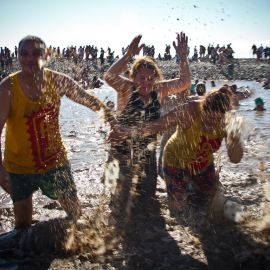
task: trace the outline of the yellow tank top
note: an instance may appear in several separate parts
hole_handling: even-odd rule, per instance
[[[163,162],[164,166],[167,166],[185,170],[187,170],[192,174],[196,174],[202,171],[210,165],[213,161],[213,153],[219,149],[222,141],[225,135],[225,131],[221,128],[217,128],[211,133],[206,132],[202,130],[201,117],[197,117],[193,124],[190,128],[184,129],[178,126],[175,132],[168,141],[165,147],[164,151]]]
[[[37,100],[33,101],[26,96],[20,86],[18,79],[17,73],[11,74],[10,77],[12,88],[11,109],[6,124],[6,136],[4,157],[3,164],[7,171],[13,173],[20,173],[35,174],[42,173],[55,168],[65,165],[68,161],[66,151],[61,138],[59,124],[60,96],[57,93],[51,78],[49,70],[45,70],[46,82],[45,91],[41,97]]]

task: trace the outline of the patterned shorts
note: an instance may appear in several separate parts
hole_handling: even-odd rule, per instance
[[[180,199],[185,195],[194,193],[198,195],[202,196],[206,198],[214,194],[216,190],[218,182],[218,178],[216,175],[214,164],[211,164],[202,172],[195,175],[191,175],[189,171],[167,166],[163,167],[164,177],[166,182],[167,190],[169,196],[175,196]]]
[[[50,198],[55,200],[59,199],[59,196],[65,195],[72,196],[76,196],[77,191],[71,171],[70,165],[66,165],[59,168],[51,170],[45,173],[39,174],[18,174],[10,173],[11,184],[12,188],[12,193],[11,197],[14,202],[22,200],[27,198],[32,195],[32,193],[40,189],[44,195]]]

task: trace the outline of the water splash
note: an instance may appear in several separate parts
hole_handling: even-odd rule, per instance
[[[231,111],[233,112],[226,114],[225,125],[226,123],[225,129],[227,133],[228,134],[232,134],[237,137],[239,137],[242,143],[245,141],[243,140],[247,140],[250,134],[255,127],[244,118],[244,117],[237,115],[235,111]]]

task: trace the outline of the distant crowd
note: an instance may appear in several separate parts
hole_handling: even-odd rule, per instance
[[[115,56],[115,52],[109,47],[106,49],[102,48],[98,49],[96,45],[87,45],[85,46],[71,46],[64,48],[50,46],[48,49],[51,59],[64,59],[69,60],[76,64],[82,61],[90,61],[95,65],[99,64],[102,68],[105,66],[111,66],[120,56]],[[234,51],[231,44],[221,46],[218,44],[215,46],[210,44],[206,47],[203,45],[195,46],[191,55],[190,48],[188,46],[188,57],[190,61],[209,61],[215,64],[228,64],[232,63]],[[6,47],[0,47],[0,81],[5,77],[12,72],[13,62],[18,56],[18,50],[16,45],[13,51]],[[178,55],[171,55],[171,46],[166,44],[164,54],[158,53],[157,57],[154,45],[145,45],[143,49],[143,56],[150,56],[161,61],[165,60],[166,61],[175,59],[176,63],[179,63],[179,59]],[[270,59],[270,49],[268,46],[264,47],[261,44],[258,48],[254,43],[251,48],[252,50],[252,55],[255,55],[258,60],[266,59]],[[122,56],[128,48],[122,47]]]
[[[270,59],[270,47],[266,46],[267,47],[263,47],[262,43],[258,48],[254,43],[251,48],[253,56],[256,56],[257,60],[266,59]]]

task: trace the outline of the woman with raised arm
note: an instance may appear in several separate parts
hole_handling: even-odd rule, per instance
[[[175,93],[185,93],[191,84],[189,66],[187,60],[187,43],[188,39],[184,33],[179,33],[173,45],[180,58],[179,68],[180,70],[180,77],[170,80],[163,80],[162,75],[153,58],[149,57],[140,57],[136,58],[131,67],[129,74],[129,78],[122,76],[128,69],[128,65],[133,59],[140,52],[144,45],[140,45],[141,35],[135,37],[130,44],[122,58],[117,61],[114,65],[110,67],[104,77],[107,83],[117,91],[117,117],[119,122],[125,127],[137,126],[159,118],[164,98],[169,95]],[[113,142],[108,162],[105,171],[105,182],[112,182],[116,187],[116,196],[121,197],[123,196],[127,198],[130,189],[132,176],[136,175],[137,179],[136,190],[140,190],[140,192],[152,197],[155,193],[157,177],[156,150],[156,135],[144,136],[138,136],[130,138],[124,142]],[[122,191],[123,195],[119,195]]]

